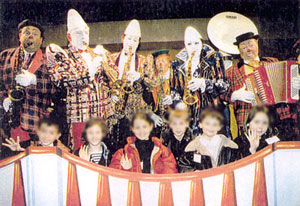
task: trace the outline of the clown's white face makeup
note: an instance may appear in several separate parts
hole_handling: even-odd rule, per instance
[[[199,37],[198,39],[194,39],[186,40],[185,43],[185,47],[189,56],[191,56],[192,52],[195,51],[195,57],[199,57],[200,56],[203,45],[201,40]]]
[[[132,52],[135,53],[138,47],[139,43],[139,38],[138,36],[130,35],[124,35],[123,40],[122,38],[123,42],[123,48],[125,52],[128,52],[129,51],[129,47],[131,47]]]
[[[72,46],[76,49],[85,50],[89,44],[89,28],[83,28],[85,29],[80,29],[74,30],[70,32],[71,42]]]

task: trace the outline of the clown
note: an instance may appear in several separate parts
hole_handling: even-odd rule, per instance
[[[82,145],[81,136],[84,125],[87,120],[93,117],[108,120],[106,119],[114,113],[111,101],[109,82],[117,78],[118,74],[117,69],[110,59],[109,52],[99,45],[93,50],[88,47],[89,43],[89,28],[78,12],[71,8],[68,13],[67,30],[67,36],[69,43],[67,51],[59,51],[59,47],[52,44],[48,46],[47,51],[49,64],[55,65],[50,70],[52,78],[56,85],[67,90],[66,105],[67,120],[71,127],[71,134],[74,140],[74,149],[78,149]],[[53,58],[55,62],[50,63]]]
[[[182,100],[184,100],[184,96],[186,92],[190,92],[196,98],[196,102],[190,105],[189,106],[193,120],[191,126],[194,134],[199,133],[198,122],[198,118],[201,111],[208,106],[216,107],[220,106],[219,96],[225,93],[230,85],[226,81],[223,61],[220,53],[216,52],[209,46],[202,43],[202,37],[198,31],[194,28],[190,26],[186,28],[184,41],[185,47],[176,57],[181,61],[175,60],[172,64],[176,73],[176,83],[178,86],[176,90],[181,96]],[[186,74],[190,70],[192,78],[190,79],[186,79]]]
[[[120,100],[124,106],[124,111],[115,111],[118,112],[122,112],[124,115],[120,117],[116,116],[117,122],[114,127],[112,136],[114,137],[118,145],[115,147],[120,147],[124,146],[125,142],[125,138],[131,134],[128,134],[129,128],[129,121],[134,113],[141,111],[151,112],[151,105],[144,100],[143,96],[150,96],[144,94],[151,92],[152,88],[151,86],[154,82],[153,81],[153,58],[151,54],[146,57],[138,54],[137,51],[141,38],[141,31],[139,23],[136,19],[129,22],[129,23],[121,39],[122,41],[123,47],[121,51],[112,55],[112,59],[114,60],[115,64],[118,68],[119,75],[118,78],[120,80],[125,80],[130,83],[133,89],[133,93],[125,94],[125,98],[119,99],[118,95],[113,95],[112,98],[115,104],[118,104]],[[158,119],[158,116],[152,112],[152,118]]]

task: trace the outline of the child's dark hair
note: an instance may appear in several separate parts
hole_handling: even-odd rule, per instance
[[[60,125],[59,122],[52,118],[45,117],[45,118],[40,119],[38,123],[38,129],[40,129],[40,127],[44,124],[46,124],[48,126],[55,126],[60,134],[62,130]]]
[[[199,123],[201,123],[205,118],[210,117],[216,119],[217,119],[222,126],[224,125],[224,121],[225,121],[224,117],[217,109],[211,108],[206,108],[208,109],[204,109],[200,114],[199,119]]]
[[[90,119],[90,120],[86,122],[82,135],[82,140],[87,141],[86,137],[87,135],[86,133],[87,129],[95,125],[99,126],[101,129],[103,134],[103,138],[105,138],[107,136],[108,132],[109,132],[104,120],[96,119]]]
[[[270,135],[276,135],[278,131],[277,130],[276,128],[273,128],[273,119],[271,114],[269,110],[266,106],[253,106],[247,116],[243,129],[244,132],[247,133],[248,133],[248,127],[249,123],[253,120],[257,113],[261,113],[259,112],[265,113],[269,120],[269,125],[268,129],[265,134],[269,136]]]
[[[153,125],[154,123],[149,114],[145,112],[137,112],[133,117],[131,123],[131,127],[133,127],[134,121],[137,119],[142,119],[149,123],[149,124]]]

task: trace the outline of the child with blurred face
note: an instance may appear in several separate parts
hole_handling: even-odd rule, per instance
[[[169,128],[170,128],[166,133],[162,135],[163,139],[163,144],[169,148],[172,152],[177,162],[177,168],[181,173],[182,169],[179,160],[182,155],[184,154],[184,150],[187,145],[193,138],[193,136],[189,127],[189,123],[190,119],[188,110],[171,110],[169,117]]]
[[[270,144],[277,142],[280,139],[276,135],[276,129],[272,128],[271,117],[268,108],[263,106],[256,106],[258,107],[253,107],[250,111],[245,124],[243,134],[234,140],[239,146],[239,153],[237,159],[253,154],[258,151]]]
[[[123,170],[135,172],[152,173],[156,174],[175,173],[177,172],[176,166],[176,162],[174,157],[170,150],[163,145],[161,140],[155,137],[150,138],[150,135],[153,128],[153,121],[149,115],[143,112],[135,114],[132,120],[131,125],[131,129],[135,136],[127,138],[127,145],[123,148],[118,150],[114,155],[112,159],[110,167]],[[153,157],[157,155],[157,154],[161,154],[154,159]]]
[[[204,109],[200,115],[199,120],[199,126],[202,130],[202,134],[198,136],[192,141],[189,143],[185,149],[185,159],[191,161],[185,166],[191,170],[197,170],[206,169],[223,165],[229,163],[231,160],[230,154],[232,149],[237,149],[238,147],[236,144],[225,136],[219,133],[223,126],[224,118],[220,112],[212,108]]]
[[[62,149],[62,150],[69,151],[69,149],[62,144],[59,139],[61,135],[60,128],[58,123],[52,119],[48,118],[44,118],[39,121],[39,123],[38,128],[36,133],[38,138],[38,141],[28,141],[20,142],[20,138],[18,136],[16,141],[12,138],[6,139],[6,143],[2,143],[2,145],[7,147],[11,149],[10,150],[15,152],[24,151],[26,147],[33,146],[38,146],[49,147],[56,146]]]
[[[108,131],[107,127],[103,121],[95,119],[90,119],[85,125],[85,126],[82,137],[85,142],[85,143],[81,148],[76,151],[75,152],[75,156],[76,155],[87,161],[91,161],[91,162],[105,166],[108,166],[110,161],[110,153],[106,145],[103,141],[103,139],[107,136],[108,132]]]

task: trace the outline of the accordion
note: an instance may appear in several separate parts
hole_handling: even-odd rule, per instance
[[[251,103],[254,105],[262,105],[260,104],[268,105],[272,105],[283,102],[288,103],[296,103],[299,99],[299,90],[292,87],[292,79],[299,76],[299,69],[297,61],[281,61],[283,62],[270,63],[266,63],[262,65],[255,69],[253,73],[248,76],[245,81],[246,87],[248,91],[252,91],[255,95],[255,100]]]

